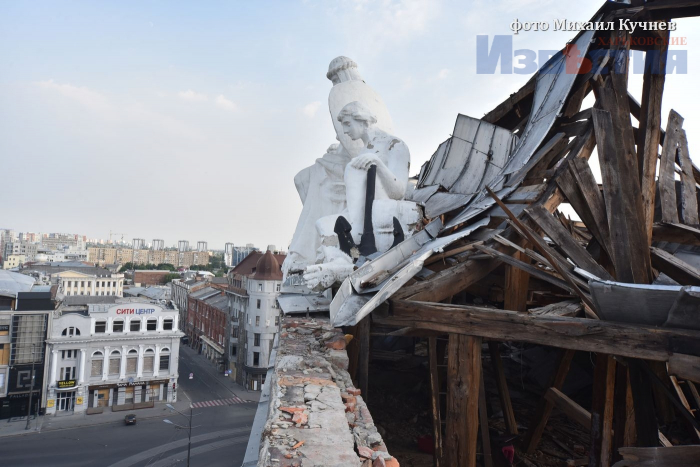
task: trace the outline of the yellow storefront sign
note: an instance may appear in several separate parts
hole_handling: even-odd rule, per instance
[[[76,399],[76,405],[82,405],[83,403],[83,397],[81,396],[77,396]]]
[[[47,402],[47,408],[53,408],[55,403],[55,400],[53,399],[48,399]]]

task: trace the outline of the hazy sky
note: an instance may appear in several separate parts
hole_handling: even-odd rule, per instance
[[[457,112],[480,117],[524,84],[531,76],[515,74],[476,75],[476,35],[512,34],[508,26],[516,17],[522,21],[589,20],[600,3],[556,0],[447,1],[432,0],[260,1],[153,2],[2,1],[0,5],[0,226],[22,231],[69,232],[107,239],[110,229],[132,238],[163,238],[168,246],[180,239],[208,241],[211,248],[222,248],[224,243],[288,246],[301,208],[292,177],[314,161],[336,140],[326,103],[331,84],[325,76],[330,60],[341,54],[355,59],[366,82],[382,95],[393,117],[396,135],[405,140],[412,152],[412,175],[452,131]],[[700,19],[682,20],[675,35],[688,37],[688,74],[668,76],[663,113],[664,124],[670,107],[685,116],[691,155],[695,160],[700,124],[697,70]],[[514,38],[514,49],[560,49],[575,32],[522,32]],[[640,78],[633,78],[633,91],[639,98]]]

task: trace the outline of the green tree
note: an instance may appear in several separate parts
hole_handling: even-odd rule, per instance
[[[179,279],[181,277],[180,274],[174,273],[169,273],[171,274],[166,274],[164,280],[165,278],[165,283],[167,284],[171,282],[175,279]]]

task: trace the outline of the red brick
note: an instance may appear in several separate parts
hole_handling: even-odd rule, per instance
[[[336,350],[345,350],[346,346],[346,342],[344,336],[340,335],[335,335],[337,336],[332,337],[324,343],[325,347]]]
[[[296,423],[298,427],[302,425],[307,423],[308,419],[308,417],[307,413],[303,412],[298,412],[294,414],[292,418],[292,422]]]
[[[303,407],[280,407],[279,410],[292,414],[294,414],[298,412],[302,412],[307,408]]]
[[[351,395],[356,396],[360,395],[361,394],[361,390],[360,389],[352,388],[347,388],[346,392]]]
[[[342,398],[344,403],[352,403],[356,404],[356,397],[343,393],[341,393],[341,398]]]
[[[359,446],[358,449],[359,455],[364,458],[371,459],[373,452],[371,449],[365,446]]]
[[[354,403],[356,402],[349,402],[345,404],[346,408],[345,411],[348,412],[354,412],[356,404]]]

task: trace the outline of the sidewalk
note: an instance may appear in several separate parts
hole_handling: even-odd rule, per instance
[[[258,403],[262,392],[258,391],[249,390],[236,383],[234,379],[216,371],[214,364],[205,357],[186,345],[180,345],[180,353],[185,355],[198,363],[202,370],[206,372],[219,383],[241,399]],[[184,374],[180,374],[180,379],[189,377]]]

